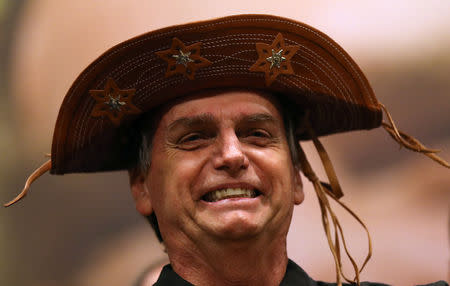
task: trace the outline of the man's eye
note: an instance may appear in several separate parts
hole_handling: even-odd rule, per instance
[[[182,137],[179,141],[179,143],[183,143],[196,141],[197,140],[204,139],[204,136],[200,135],[202,134],[195,133],[193,134],[189,134],[185,136]]]
[[[248,134],[247,136],[259,137],[263,138],[267,138],[271,137],[269,133],[267,131],[259,129],[255,129],[257,130],[251,130]]]
[[[201,147],[208,143],[208,138],[209,137],[202,133],[190,133],[183,136],[177,141],[177,145],[180,149],[189,150],[193,150]]]
[[[267,131],[263,129],[252,129],[242,133],[241,135],[242,141],[247,143],[250,144],[263,147],[272,144],[274,140],[273,136]]]

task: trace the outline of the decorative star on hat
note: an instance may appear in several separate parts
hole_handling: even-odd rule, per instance
[[[89,92],[92,97],[97,101],[91,113],[91,116],[96,117],[100,117],[105,116],[109,118],[114,125],[119,126],[121,121],[126,114],[138,114],[143,112],[133,104],[132,100],[135,94],[136,89],[131,89],[121,90],[117,85],[112,78],[108,78],[108,79],[105,85],[104,90],[90,90]]]
[[[198,42],[188,46],[186,46],[176,37],[172,39],[172,44],[170,49],[156,52],[157,55],[168,63],[168,66],[164,77],[169,77],[178,74],[182,74],[188,78],[188,79],[193,80],[195,76],[195,72],[199,69],[208,66],[212,64],[209,60],[200,56],[200,50],[202,43]]]
[[[272,82],[276,79],[278,75],[283,74],[294,74],[290,61],[293,56],[297,51],[301,47],[297,46],[286,46],[282,34],[279,32],[272,44],[270,45],[263,43],[256,43],[256,48],[258,55],[258,60],[251,66],[249,70],[255,72],[264,72],[265,76],[266,86],[270,86]]]

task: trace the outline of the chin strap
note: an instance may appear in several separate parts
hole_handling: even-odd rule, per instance
[[[312,139],[315,146],[318,152],[325,169],[330,184],[320,182],[307,159],[306,155],[301,147],[299,149],[299,158],[303,174],[312,182],[318,199],[322,216],[322,222],[327,238],[329,246],[335,261],[336,271],[336,278],[338,286],[342,286],[342,276],[348,283],[355,283],[360,286],[360,274],[372,255],[372,244],[370,235],[366,226],[362,221],[352,210],[338,199],[344,195],[338,181],[337,177],[331,162],[327,153],[311,127],[308,120],[308,112],[305,116],[304,126]],[[344,235],[343,230],[337,217],[331,207],[328,197],[336,202],[358,221],[367,233],[368,241],[368,253],[361,267],[358,267],[354,259],[348,250]],[[345,251],[354,269],[355,276],[353,280],[349,279],[343,272],[341,255],[340,251],[341,241]],[[334,231],[334,239],[333,241],[330,224]]]
[[[403,132],[398,130],[392,118],[387,109],[384,105],[380,103],[381,108],[383,109],[388,119],[389,123],[382,122],[382,127],[388,132],[390,136],[402,146],[410,150],[421,153],[435,161],[446,168],[450,168],[450,164],[435,154],[441,151],[437,149],[430,149],[426,147],[416,139],[408,135]]]
[[[4,205],[4,207],[8,207],[14,204],[19,201],[26,196],[31,185],[35,180],[51,169],[51,159],[42,164],[39,168],[38,168],[29,176],[21,193],[18,195],[12,200]],[[51,156],[47,154],[46,156]]]

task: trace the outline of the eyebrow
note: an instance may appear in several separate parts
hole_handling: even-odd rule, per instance
[[[176,120],[169,124],[168,129],[170,131],[178,127],[182,126],[187,128],[192,127],[205,125],[217,123],[218,120],[212,114],[206,113],[198,115],[187,117],[182,117]],[[238,125],[245,122],[254,123],[258,123],[267,122],[276,124],[279,120],[269,114],[265,113],[256,113],[242,116],[238,121]]]
[[[207,113],[194,116],[186,117],[182,117],[176,120],[169,124],[168,129],[170,131],[180,126],[189,127],[197,126],[201,125],[215,123],[217,120],[211,115],[213,114],[211,114]]]
[[[272,116],[272,115],[265,113],[258,113],[256,114],[252,114],[244,116],[239,120],[239,123],[244,122],[254,122],[256,123],[261,122],[265,122],[276,123],[279,121]]]

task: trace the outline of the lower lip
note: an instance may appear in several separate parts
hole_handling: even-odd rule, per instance
[[[198,202],[204,207],[207,208],[213,208],[218,210],[221,209],[250,209],[256,207],[260,204],[262,199],[262,195],[252,198],[243,198],[245,197],[239,198],[240,197],[220,200],[215,202],[209,202],[202,200]]]

